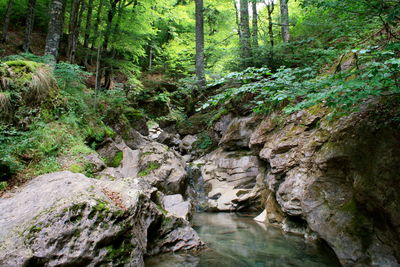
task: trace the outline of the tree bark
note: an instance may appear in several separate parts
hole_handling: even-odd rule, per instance
[[[281,20],[281,25],[282,39],[284,43],[288,43],[290,41],[289,24],[289,17],[288,4],[288,0],[280,0],[280,4]]]
[[[257,0],[252,0],[252,41],[253,49],[254,49],[258,48],[258,19],[257,4]]]
[[[50,17],[47,36],[46,39],[45,51],[45,55],[51,57],[50,59],[51,63],[55,63],[58,56],[60,40],[63,29],[63,19],[64,11],[63,13],[64,8],[65,0],[53,0],[51,4]]]
[[[23,45],[23,49],[25,52],[29,52],[31,43],[33,27],[34,25],[34,13],[36,4],[36,0],[29,0],[28,3],[27,17],[26,21],[24,39]]]
[[[91,49],[93,49],[95,45],[97,38],[98,40],[99,34],[99,28],[101,21],[101,15],[103,8],[105,0],[100,0],[100,2],[96,16],[96,22],[94,26],[94,32],[93,37],[91,41]]]
[[[249,21],[249,15],[248,0],[240,0],[240,18],[241,38],[240,42],[241,48],[241,58],[243,61],[243,66],[246,67],[250,66],[251,54],[250,30]]]
[[[71,60],[73,57],[72,52],[73,54],[73,50],[75,39],[77,28],[78,21],[78,17],[80,6],[81,0],[73,0],[71,8],[70,17],[68,39],[67,56],[70,63],[72,63]]]
[[[239,38],[241,38],[241,31],[240,27],[239,14],[238,7],[236,1],[237,0],[233,0],[233,4],[235,9],[235,15],[237,27]]]
[[[273,0],[269,0],[269,2],[265,2],[267,8],[268,18],[268,32],[270,41],[271,51],[274,46],[274,39],[273,26],[273,22],[272,15],[274,11],[275,4],[274,4]]]
[[[10,20],[12,8],[14,1],[15,0],[9,0],[7,6],[7,7],[4,18],[3,22],[3,26],[2,33],[1,42],[7,42],[8,40],[8,31]]]
[[[89,0],[88,3],[88,8],[87,12],[85,29],[84,40],[83,48],[86,49],[88,48],[90,35],[91,26],[92,18],[93,4],[93,0]]]
[[[86,8],[85,1],[86,0],[82,0],[81,3],[77,21],[73,34],[73,40],[70,53],[70,57],[69,59],[70,63],[75,64],[76,54],[79,38],[80,31],[83,15],[84,12]]]
[[[205,74],[205,70],[204,39],[204,9],[203,0],[196,0],[195,15],[196,13],[196,73],[198,90],[201,91],[205,88],[206,84]]]

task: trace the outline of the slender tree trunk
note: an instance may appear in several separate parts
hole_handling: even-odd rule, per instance
[[[233,0],[233,4],[235,9],[235,14],[236,22],[239,38],[241,38],[241,28],[239,18],[239,12],[238,7],[236,1],[237,0]]]
[[[72,63],[71,61],[75,39],[75,33],[77,29],[78,20],[78,16],[80,7],[80,4],[81,0],[73,0],[71,8],[70,17],[68,39],[67,56],[70,63]]]
[[[77,46],[78,44],[80,31],[82,20],[83,14],[86,8],[85,1],[86,0],[83,0],[81,3],[80,10],[78,16],[77,22],[74,28],[75,28],[73,34],[73,39],[71,48],[70,55],[69,59],[70,63],[74,64],[75,62]]]
[[[248,0],[240,0],[240,18],[241,34],[241,38],[240,42],[241,46],[241,57],[243,61],[243,66],[246,67],[250,66],[251,54],[250,30],[249,21],[249,15]]]
[[[34,25],[34,13],[36,4],[36,0],[29,0],[28,2],[27,21],[26,19],[25,32],[23,45],[23,49],[25,52],[29,52],[31,43],[33,27]]]
[[[15,0],[9,0],[7,6],[7,7],[4,18],[3,22],[3,26],[2,33],[1,42],[7,42],[8,40],[8,31],[10,20],[12,8],[14,1]]]
[[[65,0],[53,0],[51,4],[50,15],[47,37],[46,36],[45,55],[47,56],[51,56],[50,62],[54,64],[58,56],[60,39],[63,29],[63,19],[64,11],[63,13],[64,8]]]
[[[268,2],[270,3],[266,3],[267,10],[268,16],[268,30],[270,42],[271,50],[274,46],[274,37],[273,28],[273,24],[272,13],[273,15],[275,5],[273,1],[271,0]]]
[[[259,48],[258,47],[258,17],[257,6],[257,2],[256,0],[252,0],[252,41],[253,49]]]
[[[281,25],[282,37],[283,42],[287,43],[290,41],[289,24],[289,17],[288,4],[288,0],[280,0],[281,21]]]
[[[93,49],[98,38],[99,34],[99,28],[101,21],[101,16],[105,0],[100,0],[100,2],[96,16],[96,22],[94,26],[95,27],[93,33],[94,31],[93,37],[91,41],[91,49]]]
[[[205,72],[204,60],[205,62],[204,49],[204,11],[203,0],[196,0],[196,6],[195,10],[196,16],[196,69],[197,83],[199,91],[203,91],[201,90],[205,88],[206,85]]]
[[[88,3],[88,8],[87,12],[85,29],[84,40],[83,48],[86,49],[88,48],[90,35],[91,26],[92,18],[93,4],[93,0],[89,0]]]

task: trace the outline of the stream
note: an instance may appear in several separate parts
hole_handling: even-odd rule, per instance
[[[313,242],[306,242],[303,237],[295,235],[284,234],[280,229],[272,227],[268,227],[253,220],[253,216],[243,214],[227,213],[196,213],[193,220],[194,228],[198,233],[201,239],[207,244],[208,248],[202,251],[184,254],[167,254],[154,256],[146,259],[145,263],[146,267],[211,267],[215,266],[220,267],[260,267],[267,266],[271,267],[280,266],[300,266],[309,267],[340,266],[333,252],[326,248]]]

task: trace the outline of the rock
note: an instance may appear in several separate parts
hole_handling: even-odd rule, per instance
[[[167,194],[182,194],[186,191],[187,181],[186,179],[187,175],[185,168],[185,161],[177,152],[164,145],[154,142],[152,142],[140,149],[139,160],[139,169],[138,176],[144,179],[164,193]]]
[[[377,118],[385,115],[377,115],[380,109],[373,106],[368,108],[362,107],[360,112],[333,121],[326,118],[327,110],[319,106],[295,113],[282,122],[279,128],[275,127],[270,118],[264,119],[250,138],[250,147],[259,148],[259,156],[268,166],[265,181],[269,190],[264,191],[264,199],[268,198],[266,206],[271,209],[267,213],[267,221],[274,221],[282,226],[283,230],[311,236],[313,231],[332,248],[344,266],[399,266],[400,251],[400,214],[397,208],[400,204],[400,194],[397,193],[400,176],[397,170],[400,165],[400,146],[399,125],[383,124]]]
[[[179,217],[183,218],[187,220],[190,219],[191,215],[191,205],[190,201],[184,201],[182,195],[178,194],[174,195],[170,195],[164,196],[163,201],[163,206],[165,210],[177,217]]]
[[[185,161],[178,153],[166,146],[156,142],[146,142],[146,144],[135,151],[123,144],[121,144],[117,147],[122,150],[123,156],[119,166],[107,168],[100,173],[99,176],[105,179],[109,179],[113,180],[118,179],[132,179],[138,177],[142,178],[148,182],[153,186],[157,187],[160,191],[166,194],[183,194],[186,190],[187,183],[186,179],[187,175],[185,168]]]
[[[136,178],[138,174],[139,166],[138,167],[139,161],[139,150],[133,150],[125,145],[120,145],[119,148],[122,149],[122,159],[119,166],[115,167],[110,167],[105,169],[97,175],[103,178],[112,180],[116,179],[131,178]]]
[[[177,123],[176,128],[179,134],[183,136],[188,135],[195,135],[201,132],[206,128],[210,118],[210,115],[205,113],[206,114],[200,113],[196,113],[185,121],[179,122]]]
[[[113,265],[136,266],[144,266],[143,256],[149,252],[179,251],[200,248],[202,244],[196,233],[185,220],[164,213],[151,199],[154,189],[143,180],[137,179],[127,182],[90,179],[81,174],[76,174],[69,172],[60,172],[41,176],[31,181],[17,193],[10,198],[0,200],[0,207],[2,211],[0,215],[0,266],[104,266]],[[156,227],[158,231],[152,231]]]
[[[260,162],[257,157],[252,155],[249,151],[234,151],[226,152],[220,148],[202,158],[203,163],[200,168],[208,194],[208,200],[209,208],[222,211],[237,210],[244,208],[256,207],[257,200],[260,196],[260,192],[263,186],[263,169]]]
[[[234,118],[230,123],[222,138],[219,143],[219,146],[227,150],[233,150],[243,148],[248,148],[251,135],[255,127],[257,126],[258,118],[254,117],[245,117],[243,118]]]
[[[93,167],[93,171],[95,172],[99,172],[103,170],[106,166],[102,159],[100,158],[98,154],[93,153],[93,154],[88,155],[84,157],[85,160],[91,163]]]
[[[193,148],[193,144],[198,140],[197,136],[191,135],[186,135],[182,140],[179,146],[181,152],[185,153],[189,153],[191,152]]]
[[[214,128],[214,130],[221,139],[222,137],[226,132],[227,131],[230,124],[234,118],[232,114],[228,114],[223,116],[215,123],[213,130]]]
[[[263,212],[253,219],[256,221],[261,222],[266,222],[267,220],[267,212],[265,209]]]

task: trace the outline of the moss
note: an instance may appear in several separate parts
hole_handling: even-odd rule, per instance
[[[69,171],[73,172],[74,173],[82,173],[84,172],[84,168],[80,165],[78,164],[74,164],[69,167]]]
[[[114,264],[120,264],[127,263],[129,260],[131,256],[132,251],[134,251],[135,247],[135,245],[130,242],[131,238],[131,235],[127,235],[120,238],[123,239],[113,244],[106,247],[107,253],[106,260],[113,263]]]
[[[109,212],[110,211],[108,205],[110,204],[107,202],[99,199],[97,200],[96,201],[96,205],[91,208],[91,211],[88,216],[89,219],[93,219],[96,215],[101,219],[105,217]]]
[[[367,250],[372,242],[372,238],[373,232],[371,221],[362,213],[362,209],[357,201],[353,198],[341,206],[339,210],[350,213],[353,216],[350,223],[348,227],[348,232],[352,235],[358,239],[360,239],[363,251]]]
[[[157,162],[150,162],[148,166],[143,170],[138,173],[138,176],[141,177],[149,175],[151,172],[161,167],[161,164]]]
[[[123,159],[123,153],[124,152],[121,151],[117,152],[111,160],[110,159],[107,165],[110,167],[114,167],[115,168],[119,166],[120,166],[121,163]]]

